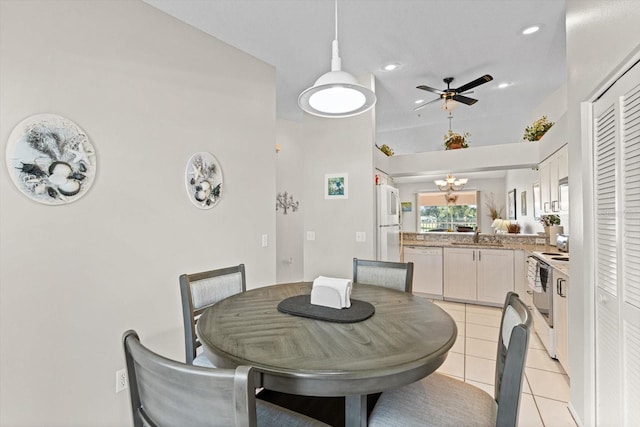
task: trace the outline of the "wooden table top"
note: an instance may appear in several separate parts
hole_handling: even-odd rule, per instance
[[[365,321],[348,324],[335,323],[300,317],[282,313],[277,310],[278,303],[288,297],[311,293],[311,283],[293,283],[258,288],[241,293],[221,301],[205,311],[197,323],[198,334],[208,356],[217,367],[230,367],[241,365],[251,365],[264,374],[263,386],[275,390],[299,394],[322,396],[334,396],[372,393],[413,382],[431,373],[443,363],[457,336],[457,329],[454,321],[444,310],[421,297],[377,286],[354,284],[352,298],[369,302],[375,306],[375,314]]]

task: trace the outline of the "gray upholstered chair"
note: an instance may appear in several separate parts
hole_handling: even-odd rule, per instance
[[[201,345],[196,334],[196,324],[203,311],[223,299],[241,292],[246,291],[245,269],[243,264],[236,266],[193,274],[184,274],[179,277],[182,304],[185,344],[185,360],[187,364],[192,364],[198,366],[215,367],[207,358],[202,351],[198,353],[198,349]]]
[[[257,401],[254,394],[255,386],[254,379],[255,375],[251,367],[241,365],[235,369],[204,368],[185,364],[162,357],[142,345],[136,332],[129,329],[123,335],[123,344],[129,381],[133,421],[135,427],[149,426],[156,427],[240,426],[244,427],[267,426],[279,427],[284,426],[328,426],[321,422],[267,402]]]
[[[404,263],[381,261],[364,260],[355,258],[353,260],[353,282],[380,286],[412,293],[413,267],[413,262]]]
[[[369,422],[369,427],[418,426],[495,426],[504,427],[517,425],[520,399],[532,320],[530,311],[514,292],[508,292],[504,305],[498,341],[495,380],[494,397],[476,387],[450,377],[435,372],[422,380],[399,389],[383,392],[372,412]]]

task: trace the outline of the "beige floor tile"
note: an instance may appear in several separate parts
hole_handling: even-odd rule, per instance
[[[466,332],[466,324],[463,320],[462,322],[456,320],[455,322],[458,330],[458,335],[464,335]]]
[[[437,371],[441,373],[460,378],[465,378],[465,365],[464,361],[465,357],[463,354],[449,352],[447,358]]]
[[[468,337],[492,341],[497,343],[498,336],[498,332],[499,328],[481,325],[470,324],[466,324],[466,336]]]
[[[554,372],[561,373],[565,373],[562,367],[558,361],[550,357],[546,350],[540,349],[530,348],[527,353],[526,367],[528,367]]]
[[[473,356],[465,355],[465,380],[475,381],[487,384],[493,385],[495,380],[495,361],[490,360]]]
[[[532,395],[523,393],[521,396],[520,405],[519,415],[518,420],[518,427],[543,427],[544,425],[539,414],[536,404]]]
[[[464,311],[454,310],[444,310],[457,322],[465,322],[466,315]]]
[[[569,380],[567,375],[558,373],[531,368],[526,368],[525,372],[533,395],[544,397],[561,401],[568,402],[569,398]]]
[[[502,308],[483,306],[471,304],[466,304],[466,313],[477,313],[481,314],[497,316],[499,318],[501,315]]]
[[[540,414],[545,426],[550,427],[575,427],[576,425],[567,407],[567,403],[538,396],[534,396]]]
[[[465,382],[478,388],[479,388],[487,393],[491,396],[493,397],[494,395],[494,386],[492,385],[470,380],[466,380]]]
[[[497,313],[497,315],[493,315],[482,313],[466,312],[466,322],[469,323],[494,327],[499,328],[501,320],[501,313]]]
[[[465,353],[465,339],[464,335],[458,335],[454,344],[450,351],[451,352],[463,354]]]
[[[532,392],[526,376],[526,374],[525,373],[523,380],[522,389],[522,393],[531,394],[532,394]]]
[[[538,336],[535,332],[536,331],[532,331],[530,335],[529,346],[529,348],[544,349],[545,349],[544,345]]]
[[[465,311],[465,304],[452,302],[448,301],[435,300],[434,303],[447,311],[451,310],[454,311]]]
[[[496,342],[469,337],[466,340],[466,350],[465,354],[478,357],[494,360],[496,360],[497,346]]]

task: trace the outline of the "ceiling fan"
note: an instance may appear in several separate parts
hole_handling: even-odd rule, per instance
[[[452,77],[448,77],[442,80],[447,84],[446,90],[440,90],[424,85],[417,86],[417,88],[438,94],[440,98],[424,103],[414,108],[414,111],[418,110],[441,99],[445,101],[446,106],[447,102],[453,100],[468,105],[474,105],[478,100],[462,95],[465,94],[470,93],[469,90],[483,84],[493,80],[491,75],[487,74],[457,88],[451,88],[450,85],[454,78]]]

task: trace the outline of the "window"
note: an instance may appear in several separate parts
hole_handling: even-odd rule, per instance
[[[417,228],[418,232],[438,231],[457,231],[459,227],[466,227],[475,228],[477,225],[477,191],[465,191],[461,192],[454,192],[449,194],[440,192],[428,193],[417,193],[418,219]]]

